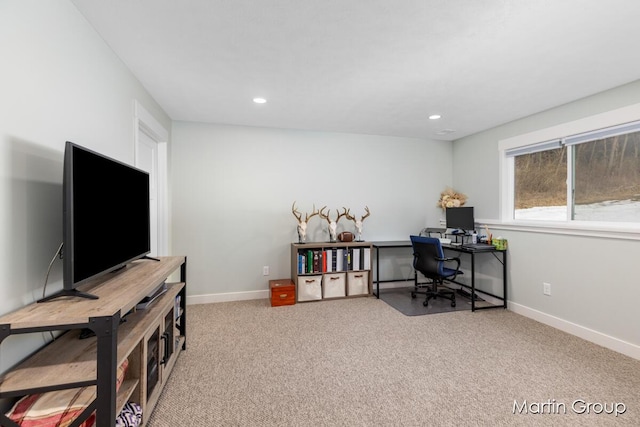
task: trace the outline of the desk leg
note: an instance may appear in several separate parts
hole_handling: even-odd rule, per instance
[[[471,254],[471,304],[472,312],[476,311],[475,310],[475,255],[472,251]]]
[[[376,296],[378,299],[380,298],[379,293],[380,295],[379,288],[380,279],[379,276],[380,276],[379,269],[379,253],[380,249],[379,248],[375,248],[376,252]]]
[[[502,253],[503,257],[503,298],[504,296],[503,304],[503,308],[506,309],[507,307],[507,251],[503,251]]]

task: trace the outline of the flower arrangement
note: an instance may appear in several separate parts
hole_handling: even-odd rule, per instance
[[[437,206],[443,209],[448,208],[455,207],[459,207],[464,205],[467,199],[467,195],[460,193],[449,187],[448,187],[443,191],[441,193],[440,198]]]

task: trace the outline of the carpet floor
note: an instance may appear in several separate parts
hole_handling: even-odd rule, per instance
[[[271,307],[267,299],[187,306],[187,350],[181,353],[154,412],[148,420],[147,427],[206,426],[286,426],[297,427],[338,426],[599,426],[640,425],[640,361],[625,356],[506,310],[460,311],[428,316],[406,316],[374,296]]]

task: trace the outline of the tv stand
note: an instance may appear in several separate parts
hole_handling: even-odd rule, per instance
[[[50,301],[56,298],[63,297],[76,297],[88,299],[99,299],[99,297],[95,295],[73,289],[71,290],[63,289],[51,295],[42,298],[36,301],[38,303]]]
[[[117,274],[102,276],[92,289],[100,300],[84,299],[80,300],[58,299],[46,304],[32,304],[0,317],[0,344],[8,346],[17,344],[7,339],[10,335],[49,331],[67,331],[0,375],[0,399],[11,398],[86,387],[95,392],[95,398],[75,419],[73,425],[78,425],[96,411],[96,427],[113,427],[118,414],[127,402],[138,403],[142,409],[142,425],[146,425],[181,352],[186,349],[186,283],[187,259],[183,256],[160,257],[160,262],[149,263],[142,261],[133,262]],[[167,291],[158,297],[153,304],[143,310],[135,309],[139,301],[163,283],[179,269],[179,282],[167,283]],[[116,386],[118,367],[128,360],[128,367],[120,388]],[[0,426],[20,427],[0,410]],[[83,328],[93,331],[94,337],[79,339]]]

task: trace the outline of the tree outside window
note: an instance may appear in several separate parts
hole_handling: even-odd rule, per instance
[[[621,133],[620,126],[558,140],[556,148],[543,149],[514,155],[514,198],[513,215],[514,219],[595,221],[610,222],[640,222],[640,122],[624,125]]]

